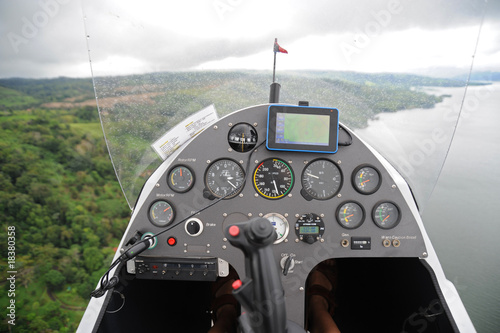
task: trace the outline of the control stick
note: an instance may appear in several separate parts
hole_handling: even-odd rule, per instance
[[[225,230],[225,235],[232,245],[242,250],[245,255],[245,263],[246,277],[243,281],[237,280],[233,285],[233,294],[247,311],[240,318],[241,327],[245,333],[296,333],[305,331],[296,324],[286,319],[286,312],[284,294],[280,276],[280,270],[274,258],[271,246],[277,237],[274,229],[267,219],[261,218],[256,218],[249,221],[230,225]]]

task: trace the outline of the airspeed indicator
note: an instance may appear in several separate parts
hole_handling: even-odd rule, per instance
[[[267,199],[274,200],[282,198],[290,192],[294,183],[294,177],[292,169],[285,161],[277,158],[269,158],[260,163],[254,171],[253,182],[254,187],[259,195]]]

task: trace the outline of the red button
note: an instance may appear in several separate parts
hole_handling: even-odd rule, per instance
[[[171,246],[177,245],[176,244],[177,242],[175,237],[169,237],[167,241],[167,243]]]
[[[237,280],[232,283],[232,287],[234,290],[239,289],[242,285],[242,281],[238,279],[239,280]]]
[[[234,237],[238,236],[240,232],[240,230],[238,226],[234,225],[229,228],[229,234]]]

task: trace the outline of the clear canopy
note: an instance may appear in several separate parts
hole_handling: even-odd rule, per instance
[[[491,316],[484,320],[484,316],[498,307],[498,298],[476,298],[479,292],[474,287],[475,272],[491,265],[481,261],[484,255],[461,252],[454,240],[464,240],[472,234],[458,229],[452,236],[449,214],[435,208],[429,200],[442,173],[458,124],[469,123],[477,116],[478,109],[491,105],[491,96],[500,96],[498,84],[484,85],[498,79],[490,70],[498,67],[499,51],[492,46],[498,38],[500,5],[496,2],[464,0],[456,1],[326,1],[278,1],[260,0],[166,1],[84,0],[83,6],[90,58],[100,118],[113,165],[130,207],[134,206],[143,184],[163,161],[150,145],[190,115],[210,105],[215,107],[219,117],[239,109],[269,102],[269,87],[273,77],[273,63],[276,56],[276,81],[281,84],[280,103],[296,105],[299,101],[308,101],[311,106],[336,107],[340,112],[340,121],[373,147],[400,171],[410,185],[421,211],[430,210],[424,217],[425,227],[437,236],[448,235],[437,243],[438,254],[443,253],[449,273],[461,293],[476,325],[481,321],[485,333],[493,325]],[[465,182],[446,180],[447,190],[459,193]],[[468,274],[462,264],[459,268],[456,252],[472,263]],[[459,156],[471,137],[466,135],[455,145]],[[286,52],[273,53],[275,38]],[[470,145],[467,151],[477,150],[477,146]],[[473,161],[461,161],[466,168]],[[464,230],[470,225],[464,216]],[[453,221],[463,220],[459,214]],[[491,190],[485,195],[493,198]]]

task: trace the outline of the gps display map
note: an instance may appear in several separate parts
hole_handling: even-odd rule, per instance
[[[328,146],[329,142],[330,128],[330,116],[326,115],[290,113],[277,113],[276,134],[276,143],[313,145]]]

